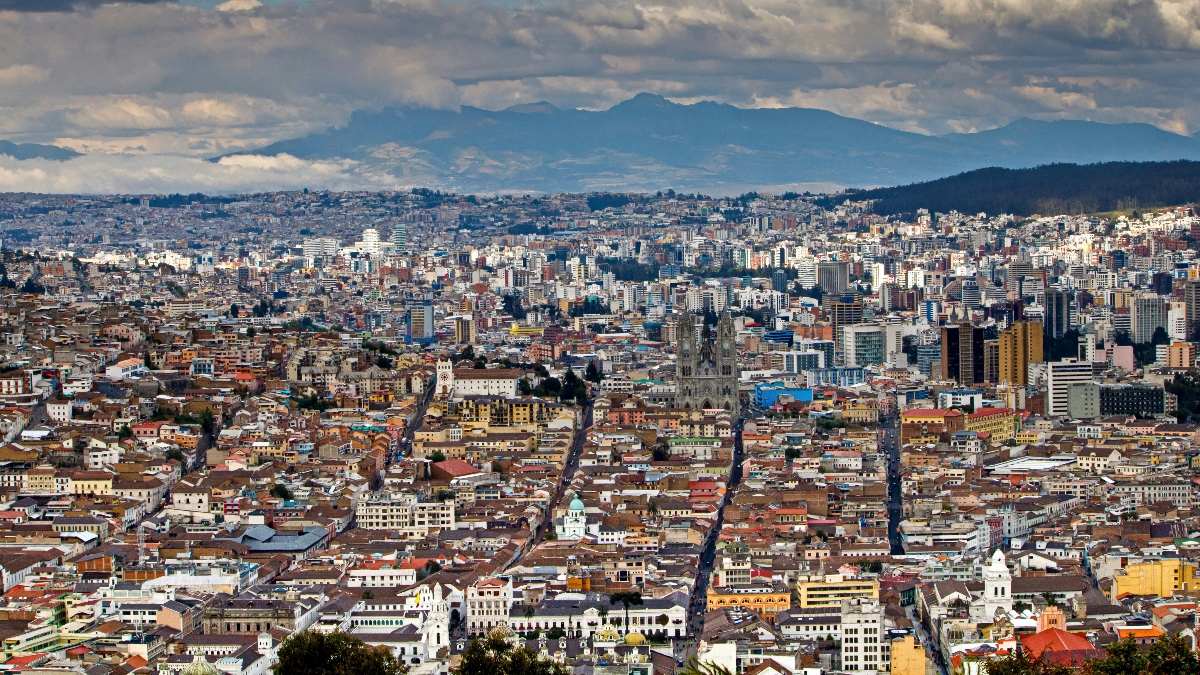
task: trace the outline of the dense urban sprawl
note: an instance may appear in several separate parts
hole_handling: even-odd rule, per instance
[[[39,675],[266,675],[290,633],[342,631],[392,651],[416,675],[447,675],[474,637],[499,634],[582,674],[672,675],[693,657],[738,675],[806,675],[814,671],[980,675],[979,663],[1017,650],[1067,665],[1102,656],[1115,641],[1194,636],[1200,617],[1200,523],[1192,511],[1200,468],[1200,389],[1195,345],[1200,338],[1200,218],[1189,208],[1092,216],[915,213],[903,218],[873,215],[869,203],[805,195],[558,195],[482,197],[419,191],[86,197],[0,195],[0,436],[0,635],[4,670]]]

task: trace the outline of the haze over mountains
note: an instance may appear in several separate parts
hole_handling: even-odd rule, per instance
[[[465,106],[460,111],[402,108],[356,112],[346,126],[267,146],[252,154],[267,155],[286,153],[305,159],[352,158],[394,175],[400,183],[463,191],[496,191],[699,190],[714,194],[735,194],[742,190],[789,186],[825,187],[897,185],[933,179],[987,166],[1022,168],[1056,162],[1153,161],[1200,158],[1200,140],[1141,124],[1106,124],[1082,121],[1038,121],[1022,118],[1004,127],[977,133],[928,136],[902,131],[816,109],[742,109],[709,101],[685,106],[651,94],[641,94],[605,111],[561,110],[543,102],[494,112]]]

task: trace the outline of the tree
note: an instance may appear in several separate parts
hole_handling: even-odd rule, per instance
[[[652,452],[652,457],[653,461],[669,461],[670,457],[669,448],[665,441],[654,446]]]
[[[446,461],[446,458],[443,452],[439,450],[434,450],[429,456],[430,461],[434,463],[438,463]]]
[[[183,463],[185,460],[184,456],[182,452],[179,448],[169,448],[165,453],[165,459],[170,460],[175,460]]]
[[[676,675],[732,675],[729,670],[718,664],[709,662],[701,663],[697,660],[696,656],[691,656],[683,668],[676,671]]]
[[[985,675],[1070,675],[1071,670],[1062,664],[1049,664],[1043,658],[1033,659],[1024,649],[1018,649],[1011,652],[1002,658],[990,660],[984,665]]]
[[[630,625],[628,612],[631,605],[636,606],[644,605],[641,593],[638,591],[615,592],[609,596],[610,604],[620,604],[624,606],[625,614],[625,629],[628,633]]]
[[[1042,593],[1042,596],[1046,603],[1048,607],[1058,607],[1058,602],[1053,592],[1047,591]]]
[[[364,590],[361,596],[361,599],[365,600],[374,598],[374,593],[370,590]]]
[[[215,428],[215,420],[212,411],[208,409],[203,409],[198,416],[199,423],[206,434],[212,434]]]
[[[593,360],[589,362],[584,379],[596,383],[600,383],[603,379],[603,375],[597,366],[597,362]]]
[[[405,675],[408,669],[386,646],[370,647],[358,638],[339,631],[326,634],[311,630],[306,630],[291,634],[279,648],[276,675]]]
[[[129,426],[126,424],[122,425],[118,432],[118,438],[122,439],[133,438],[133,433]]]
[[[453,675],[568,675],[569,671],[563,666],[551,660],[542,658],[527,649],[512,646],[500,633],[493,633],[484,638],[472,640],[463,654],[459,666],[452,671]]]
[[[294,497],[290,490],[284,484],[275,484],[270,491],[271,496],[287,501],[291,501]]]

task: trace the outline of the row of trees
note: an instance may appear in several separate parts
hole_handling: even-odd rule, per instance
[[[1164,635],[1143,651],[1132,638],[1108,645],[1106,658],[1087,660],[1080,669],[1085,675],[1200,675],[1200,661],[1187,640],[1179,635]],[[1043,658],[1033,658],[1024,650],[1017,650],[1002,658],[988,661],[985,666],[986,675],[1071,675],[1077,670],[1060,663],[1052,663]]]
[[[984,666],[985,675],[1070,675],[1078,670],[1087,675],[1200,675],[1200,663],[1187,640],[1179,635],[1163,636],[1144,651],[1132,640],[1117,641],[1108,647],[1106,657],[1087,661],[1079,669],[1033,657],[1019,649],[1000,659],[989,660]],[[322,633],[307,629],[291,635],[280,647],[276,675],[407,675],[408,667],[383,646],[371,647],[358,638],[343,632]],[[453,675],[569,675],[567,667],[521,647],[514,646],[501,635],[493,634],[471,641]],[[693,656],[677,675],[732,675],[717,665],[698,663]]]

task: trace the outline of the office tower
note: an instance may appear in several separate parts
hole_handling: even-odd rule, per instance
[[[797,280],[802,288],[808,289],[817,286],[816,261],[811,257],[806,257],[801,259],[797,265]]]
[[[1008,266],[1006,285],[1009,291],[1020,291],[1020,281],[1025,277],[1033,275],[1034,269],[1031,263],[1025,259],[1011,262]]]
[[[1187,330],[1187,340],[1194,340],[1200,339],[1200,280],[1188,280],[1184,287],[1185,306],[1185,310]]]
[[[853,297],[848,296],[841,299],[827,303],[827,309],[829,320],[832,325],[835,341],[839,337],[840,331],[844,326],[862,323],[863,319],[863,308],[860,302],[855,301]]]
[[[1028,385],[1028,363],[1043,361],[1043,335],[1042,324],[1022,321],[1016,323],[1001,333],[998,340],[999,382],[1024,386]]]
[[[941,333],[941,352],[940,356],[941,372],[941,379],[948,380],[957,380],[960,368],[959,364],[960,352],[960,327],[956,325],[942,326]]]
[[[1077,359],[1065,359],[1061,361],[1047,363],[1047,416],[1068,416],[1071,386],[1082,385],[1092,382],[1092,364],[1081,362]]]
[[[822,368],[830,368],[834,367],[834,358],[835,346],[833,341],[827,340],[806,340],[801,342],[801,347],[806,347],[811,350],[820,352],[822,356]]]
[[[846,262],[827,261],[817,262],[817,284],[824,293],[837,294],[845,292],[849,286],[849,266]]]
[[[847,326],[843,330],[843,361],[846,366],[859,366],[863,367],[877,365],[884,362],[884,334],[882,326],[875,324],[860,324]]]
[[[788,280],[786,272],[783,270],[774,270],[772,277],[772,284],[773,290],[782,293],[788,293]]]
[[[392,227],[391,242],[394,244],[396,252],[402,254],[407,254],[408,250],[407,245],[407,223],[397,223]]]
[[[1165,330],[1167,313],[1165,299],[1156,295],[1143,295],[1134,299],[1131,305],[1130,317],[1131,339],[1135,344],[1150,343],[1157,328],[1161,328]]]
[[[1045,303],[1044,328],[1047,337],[1056,339],[1062,337],[1071,329],[1070,316],[1070,300],[1067,291],[1052,288],[1045,291]]]
[[[425,342],[431,341],[435,338],[433,308],[429,300],[418,305],[414,305],[409,308],[409,315],[408,336],[410,341]]]
[[[302,247],[302,251],[305,257],[329,256],[336,255],[339,247],[338,241],[333,238],[311,238],[303,240]]]
[[[455,339],[457,344],[475,344],[477,341],[477,325],[472,315],[464,317],[457,317],[455,320]]]
[[[992,384],[999,383],[1000,362],[999,355],[999,340],[985,340],[983,346],[983,381]]]
[[[984,382],[984,355],[983,351],[984,333],[983,328],[972,326],[968,323],[962,323],[958,328],[958,374],[954,377],[960,384],[968,385]]]
[[[961,298],[963,306],[970,310],[978,309],[981,305],[982,301],[982,295],[977,283],[974,279],[968,279],[963,281],[961,288]]]

